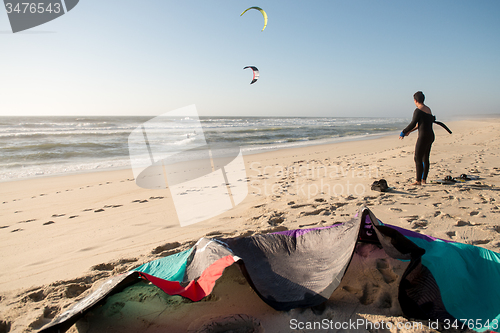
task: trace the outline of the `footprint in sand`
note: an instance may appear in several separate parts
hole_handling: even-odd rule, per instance
[[[124,205],[115,205],[111,206],[111,208],[117,208],[122,206]]]
[[[491,242],[492,241],[487,239],[485,240],[480,240],[472,241],[471,244],[474,245],[482,245],[487,244]]]
[[[277,226],[284,222],[284,213],[280,212],[274,212],[269,218],[267,222],[270,226]]]
[[[297,208],[301,208],[307,206],[309,206],[309,204],[294,204],[290,206],[290,208],[297,209]]]
[[[281,226],[276,226],[265,229],[263,229],[259,230],[259,233],[262,234],[274,233],[275,232],[287,231],[288,229],[287,227],[280,225]]]
[[[112,271],[115,267],[116,265],[112,263],[102,263],[91,267],[91,270],[100,271]]]
[[[326,211],[326,208],[322,208],[311,211],[304,211],[299,213],[298,217],[309,216],[314,215],[318,215],[323,212]],[[279,223],[283,222],[283,219],[279,222]]]
[[[246,231],[245,231],[241,233],[234,235],[237,237],[248,237],[253,235],[256,233],[252,230],[248,230]]]
[[[210,232],[205,235],[205,237],[221,236],[223,235],[223,233],[219,231],[212,231],[214,232]]]
[[[181,246],[182,245],[178,242],[174,242],[170,243],[167,243],[163,245],[157,247],[150,253],[155,254],[159,254],[163,252],[175,249]]]
[[[382,292],[376,301],[376,306],[380,308],[390,309],[392,307],[393,303],[393,299],[390,293],[386,291],[385,291],[383,292]]]
[[[425,229],[427,227],[428,223],[428,221],[426,220],[420,220],[412,222],[411,228],[414,229],[423,228]]]
[[[412,215],[410,216],[403,216],[402,219],[406,219],[407,222],[410,223],[418,219],[420,217],[417,215]]]
[[[16,232],[24,230],[21,228],[17,228],[19,229],[15,229],[10,232]]]
[[[67,285],[65,290],[63,295],[67,298],[74,298],[78,296],[91,287],[91,286],[92,285],[88,284],[78,283],[80,284],[71,284]]]
[[[398,279],[398,275],[394,273],[393,269],[387,261],[386,259],[377,259],[376,262],[376,267],[377,269],[381,274],[383,278],[385,283],[389,284],[397,280]]]
[[[445,233],[447,234],[446,235],[451,239],[456,236],[456,232],[454,231],[449,231]]]
[[[321,223],[325,223],[327,221],[321,220],[320,222],[316,222],[312,223],[299,225],[299,228],[314,226],[315,226]]]
[[[378,291],[379,288],[370,282],[365,284],[364,283],[363,288],[361,294],[358,298],[361,304],[365,305],[369,305],[375,302]]]
[[[460,226],[458,227],[465,226],[471,226],[471,223],[468,221],[459,220],[458,222],[457,220],[456,226]]]
[[[33,290],[28,294],[24,297],[24,300],[29,300],[35,302],[39,302],[45,299],[46,296],[43,290],[39,289],[34,289],[36,290]]]
[[[137,258],[127,258],[125,259],[121,259],[117,261],[106,263],[102,263],[91,267],[91,270],[96,271],[112,271],[116,268],[121,266],[125,264],[137,262]]]
[[[48,221],[48,222],[43,223],[43,225],[48,225],[56,223],[53,221]]]
[[[188,328],[188,333],[208,333],[223,332],[260,333],[264,333],[265,331],[258,319],[245,314],[232,314],[209,319],[209,320],[204,318],[201,320],[208,320],[200,325],[200,320],[193,322]]]
[[[61,309],[57,306],[45,306],[43,310],[43,317],[48,319],[52,319],[56,317],[56,316],[60,311]]]
[[[27,220],[18,222],[19,223],[29,223],[34,221],[37,219],[31,219]]]

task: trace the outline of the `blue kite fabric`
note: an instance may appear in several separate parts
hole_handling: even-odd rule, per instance
[[[201,238],[191,249],[147,263],[129,272],[113,278],[68,310],[61,314],[39,332],[64,332],[89,311],[104,302],[107,297],[138,281],[147,280],[171,295],[180,295],[197,302],[211,293],[216,282],[226,267],[236,263],[252,287],[261,299],[276,310],[284,311],[296,308],[313,307],[325,302],[339,285],[348,267],[358,241],[379,244],[390,257],[409,262],[399,284],[399,303],[406,318],[437,321],[450,326],[482,332],[491,331],[500,332],[500,254],[480,247],[438,239],[398,227],[382,223],[367,207],[362,207],[356,216],[347,222],[319,228],[292,230],[248,237],[217,239]]]

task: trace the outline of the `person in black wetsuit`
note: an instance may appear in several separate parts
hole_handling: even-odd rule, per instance
[[[414,130],[418,129],[418,138],[416,143],[414,159],[416,164],[416,182],[411,185],[419,185],[426,184],[426,180],[428,175],[430,163],[429,160],[432,143],[434,142],[435,137],[432,126],[435,120],[435,116],[433,116],[430,108],[424,104],[425,95],[420,91],[419,91],[414,94],[414,102],[417,107],[414,112],[412,120],[408,126],[401,132],[400,139],[404,139],[404,137],[409,135]]]

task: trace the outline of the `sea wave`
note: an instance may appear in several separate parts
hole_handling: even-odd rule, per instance
[[[150,117],[1,117],[0,122],[0,180],[30,177],[36,175],[47,175],[130,165],[128,136],[137,128],[143,126],[147,127],[148,141],[152,149],[163,152],[177,152],[181,149],[189,149],[204,142],[212,144],[223,144],[227,143],[239,146],[244,154],[250,154],[255,152],[333,142],[340,140],[366,138],[378,134],[403,128],[407,124],[409,119],[395,118],[358,118],[350,117],[342,118],[272,117],[200,117],[198,122],[194,119],[165,119],[157,116],[153,122]],[[133,152],[139,147],[131,147]]]

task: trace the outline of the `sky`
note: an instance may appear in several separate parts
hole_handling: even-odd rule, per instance
[[[426,95],[426,103],[438,117],[464,116],[500,113],[500,0],[426,0],[422,1],[386,0],[330,0],[300,1],[192,0],[176,1],[82,0],[70,12],[54,20],[23,32],[13,33],[5,10],[0,10],[0,116],[95,115],[133,116],[140,115],[154,116],[195,103],[200,116],[221,116],[410,117],[415,107],[412,96],[419,89]],[[268,25],[263,32],[263,16],[253,9],[240,16],[244,9],[257,5],[268,13]],[[251,86],[252,72],[244,66],[257,66],[260,71],[260,79]]]

